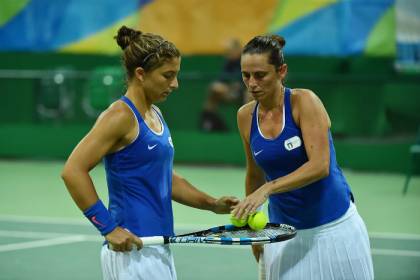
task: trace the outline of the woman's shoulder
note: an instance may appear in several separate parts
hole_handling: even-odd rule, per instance
[[[293,107],[299,106],[299,107],[305,104],[317,103],[321,101],[320,100],[319,98],[312,90],[308,89],[298,88],[293,88],[295,89],[291,89],[291,102]]]
[[[316,95],[313,91],[309,89],[299,88],[295,88],[291,89],[291,94],[292,98],[307,98],[316,97]]]
[[[125,118],[131,115],[133,115],[133,113],[131,109],[126,103],[121,100],[118,100],[114,102],[101,114],[108,115],[115,117]]]
[[[292,99],[301,100],[315,99],[316,100],[320,98],[314,93],[315,92],[309,89],[299,88],[294,88],[292,89],[291,90],[291,97]]]
[[[251,116],[254,110],[256,105],[256,101],[254,100],[251,101],[241,106],[238,110],[238,118],[242,117]]]
[[[109,126],[122,127],[129,127],[135,124],[135,116],[133,112],[129,107],[129,106],[122,101],[121,100],[117,100],[110,105],[107,109],[102,112],[98,118],[97,122],[105,123]]]
[[[237,121],[240,132],[243,137],[247,137],[249,134],[250,125],[252,121],[252,117],[254,109],[256,105],[256,101],[250,101],[242,106],[238,111],[237,116]]]
[[[299,123],[301,112],[310,112],[313,110],[319,110],[326,114],[329,124],[330,122],[327,112],[321,100],[313,91],[309,89],[304,89],[298,88],[296,89],[292,89],[291,100],[292,105],[293,109],[293,115],[296,123]]]

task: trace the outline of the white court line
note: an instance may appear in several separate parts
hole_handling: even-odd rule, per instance
[[[29,216],[5,215],[0,215],[0,222],[16,222],[21,223],[44,224],[48,224],[79,225],[90,225],[90,222],[86,219],[82,217],[80,219],[70,218],[59,218],[51,217]],[[196,230],[200,230],[200,229],[213,227],[215,225],[211,225],[201,224],[200,225],[194,224],[178,224],[178,222],[175,226],[177,230],[189,230],[187,231]]]
[[[80,219],[68,218],[40,217],[42,216],[28,216],[6,215],[0,215],[0,221],[9,222],[36,223],[34,224],[53,224],[76,225],[90,225],[89,221],[82,217]],[[420,234],[403,233],[381,232],[369,232],[369,238],[385,239],[408,240],[420,240]],[[189,231],[200,230],[210,228],[215,225],[201,224],[185,224],[175,223],[175,231]]]
[[[28,242],[14,243],[10,244],[0,245],[0,252],[4,252],[20,250],[27,249],[43,247],[47,247],[49,246],[66,244],[78,242],[85,241],[85,237],[81,235],[74,235],[72,236],[67,236],[54,238],[50,239],[33,241]]]
[[[392,256],[414,257],[420,257],[420,251],[403,250],[385,249],[377,249],[373,248],[371,251],[373,255]]]
[[[53,224],[76,225],[91,225],[86,219],[82,218],[78,219],[66,218],[55,218],[51,217],[29,216],[4,215],[0,215],[0,221],[11,222],[33,223],[38,224]],[[383,239],[410,240],[420,240],[420,234],[401,233],[381,232],[370,232],[368,236],[372,238]],[[193,224],[182,224],[176,223],[175,226],[176,231],[191,231],[210,228],[213,225],[199,224],[201,225]]]
[[[76,236],[83,237],[83,241],[103,241],[104,239],[103,237],[98,234],[99,235],[85,234],[77,234],[65,233],[49,232],[27,231],[16,231],[0,230],[0,237],[26,238],[35,239],[45,239],[52,238],[69,237]]]
[[[0,230],[0,236],[5,237],[30,238],[39,238],[44,240],[0,245],[0,252],[14,251],[18,250],[35,248],[81,242],[102,242],[104,238],[98,235],[68,234],[48,232],[20,231],[14,231]],[[377,249],[373,248],[371,251],[372,255],[389,256],[412,257],[420,257],[420,251],[385,249]],[[231,245],[205,244],[197,244],[176,244],[177,247],[190,247],[195,248],[199,247],[203,248],[222,249],[233,249],[250,250],[249,246],[239,245]]]
[[[87,219],[81,218],[82,219],[62,218],[46,217],[34,216],[32,217],[30,216],[0,215],[0,221],[9,222],[16,222],[42,224],[56,224],[77,225],[89,225],[89,223]]]
[[[420,240],[420,235],[418,234],[403,233],[399,233],[379,232],[370,232],[369,235],[369,237],[379,239],[388,239],[407,240]]]
[[[68,218],[40,217],[42,216],[28,216],[6,215],[0,215],[0,222],[4,222],[27,223],[38,224],[61,225],[70,225],[91,226],[90,222],[86,219],[82,217],[80,219]],[[204,224],[196,225],[198,224],[182,224],[178,223],[175,225],[175,229],[178,234],[186,232],[197,231],[209,228],[214,227],[214,225]]]
[[[0,230],[0,237],[9,237],[20,238],[39,239],[54,238],[66,236],[70,235],[65,233],[43,232],[23,231],[18,231]]]

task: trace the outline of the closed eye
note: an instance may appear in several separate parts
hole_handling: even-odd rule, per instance
[[[267,74],[267,72],[256,72],[254,75],[254,76],[256,79],[260,79],[264,78]]]
[[[175,72],[171,71],[169,72],[167,72],[163,73],[163,76],[167,79],[169,80],[175,78],[176,74]]]

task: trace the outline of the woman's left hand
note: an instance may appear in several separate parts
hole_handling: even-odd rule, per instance
[[[239,203],[239,199],[235,197],[231,196],[223,196],[215,201],[212,211],[217,214],[226,214],[230,213],[235,206]]]
[[[237,205],[236,206],[232,212],[232,215],[236,217],[237,219],[241,219],[242,217],[246,217],[251,214],[255,212],[259,206],[261,206],[267,199],[269,195],[268,189],[265,184],[256,190]]]

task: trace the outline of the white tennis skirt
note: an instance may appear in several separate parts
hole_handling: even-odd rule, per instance
[[[138,251],[134,250],[130,252],[116,252],[109,249],[107,245],[103,245],[101,252],[101,261],[103,277],[104,280],[160,280],[164,279],[173,280],[177,279],[172,253],[168,245],[147,246]]]
[[[314,228],[303,230],[299,230],[295,238],[284,242],[269,244],[264,245],[264,252],[260,262],[260,279],[268,279],[272,280],[303,279],[323,280],[330,279],[350,279],[361,280],[374,278],[373,268],[368,235],[365,224],[358,213],[355,205],[350,202],[350,207],[342,217],[330,223]]]

